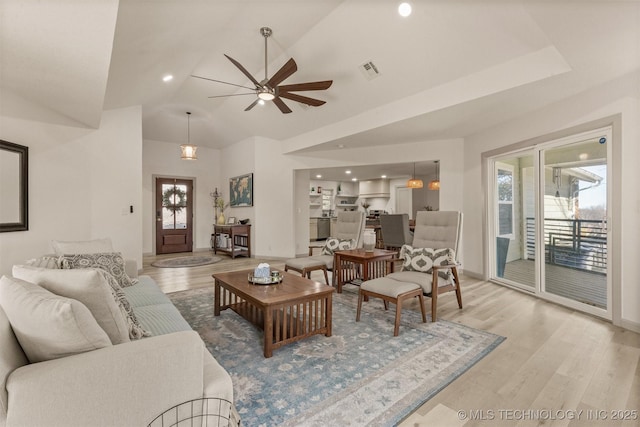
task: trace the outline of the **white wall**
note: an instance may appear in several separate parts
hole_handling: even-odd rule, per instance
[[[614,239],[619,243],[612,248],[614,272],[612,276],[613,286],[621,290],[621,297],[614,297],[614,323],[640,331],[640,269],[638,261],[640,234],[640,194],[637,190],[640,179],[640,170],[637,166],[637,160],[640,156],[640,124],[638,120],[640,109],[640,97],[637,84],[639,76],[635,74],[617,80],[513,121],[470,137],[464,143],[464,201],[465,223],[463,235],[465,262],[465,271],[486,277],[485,245],[482,232],[485,226],[485,204],[481,156],[483,152],[567,129],[614,115],[621,114],[622,126],[614,131],[621,140],[620,147],[615,147],[611,167],[614,174],[612,185],[614,193],[609,205],[610,222]]]
[[[24,145],[29,147],[29,231],[0,233],[0,274],[10,274],[12,265],[52,251],[50,240],[86,240],[94,238],[111,237],[115,248],[128,258],[136,259],[142,267],[142,249],[140,236],[141,206],[141,107],[136,107],[104,111],[99,129],[69,127],[0,116],[0,139]],[[134,205],[134,214],[127,212],[130,205]],[[122,215],[124,207],[127,213]]]
[[[221,150],[200,146],[197,150],[198,159],[194,161],[182,160],[179,144],[158,141],[144,140],[143,145],[142,174],[142,198],[143,202],[142,227],[143,253],[155,253],[155,177],[183,178],[192,179],[194,183],[194,201],[193,234],[194,250],[210,248],[210,238],[213,231],[214,216],[213,201],[210,195],[216,187],[220,190],[228,203],[228,180],[222,180],[221,161]]]

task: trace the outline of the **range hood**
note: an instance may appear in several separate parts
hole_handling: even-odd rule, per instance
[[[377,180],[359,181],[359,198],[386,198],[390,197],[390,184],[388,179],[375,179]]]

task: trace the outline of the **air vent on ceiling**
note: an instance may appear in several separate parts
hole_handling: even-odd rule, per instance
[[[371,80],[379,76],[381,74],[380,73],[377,67],[372,61],[368,61],[359,67],[362,72],[367,79]]]

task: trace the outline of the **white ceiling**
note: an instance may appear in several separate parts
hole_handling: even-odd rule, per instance
[[[640,3],[636,1],[412,0],[414,13],[405,19],[396,14],[397,0],[130,0],[70,1],[3,0],[0,4],[0,110],[2,114],[68,125],[98,127],[102,110],[134,105],[143,105],[143,138],[184,144],[187,133],[186,111],[191,111],[191,142],[201,146],[220,148],[249,137],[260,136],[284,141],[286,153],[334,149],[338,144],[353,147],[426,140],[461,138],[640,70]],[[233,94],[237,88],[189,77],[193,74],[242,85],[250,83],[222,54],[235,58],[260,81],[264,75],[264,40],[258,30],[265,25],[274,29],[268,41],[270,76],[293,56],[299,68],[284,84],[330,79],[335,82],[329,90],[302,93],[328,102],[316,108],[286,100],[293,113],[284,115],[272,104],[243,111],[255,98],[250,96],[210,99],[212,95]],[[382,74],[369,81],[357,67],[372,60]],[[169,73],[175,78],[167,84],[161,79]]]

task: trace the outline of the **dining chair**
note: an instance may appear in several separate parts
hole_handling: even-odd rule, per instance
[[[379,216],[383,245],[385,249],[398,249],[407,244],[411,244],[413,240],[413,235],[410,230],[408,214],[388,214]]]

